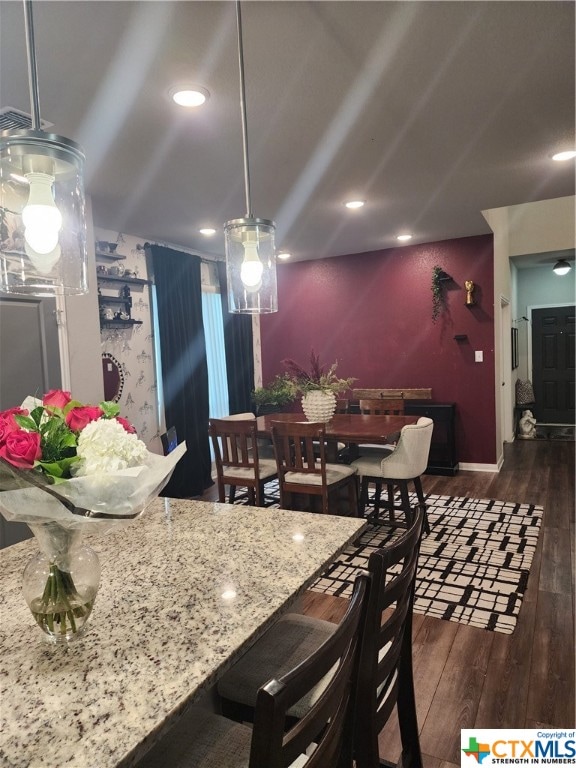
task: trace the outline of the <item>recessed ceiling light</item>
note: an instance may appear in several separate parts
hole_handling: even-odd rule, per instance
[[[568,274],[571,269],[571,266],[566,260],[562,259],[557,262],[553,268],[554,274],[561,276]]]
[[[205,227],[207,228],[202,228],[198,231],[203,235],[209,237],[214,235],[216,231],[214,228]]]
[[[357,209],[362,207],[365,205],[365,201],[361,200],[353,200],[345,202],[345,206],[350,209]]]
[[[410,234],[400,234],[402,235],[398,235],[396,239],[401,242],[408,241],[412,239],[412,235]]]
[[[576,157],[576,150],[569,150],[567,151],[563,151],[555,154],[551,157],[555,161],[566,161],[572,159]]]
[[[277,258],[285,260],[291,258],[291,254],[287,252],[280,252],[277,254]]]
[[[192,86],[188,87],[177,87],[170,90],[170,95],[174,102],[180,106],[190,108],[197,107],[205,103],[211,94],[205,89],[198,86]]]

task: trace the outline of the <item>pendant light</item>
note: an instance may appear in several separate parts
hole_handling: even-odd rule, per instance
[[[567,274],[571,270],[571,266],[568,261],[562,259],[557,262],[553,268],[554,273],[559,276],[563,276]]]
[[[244,181],[246,204],[246,217],[227,221],[224,226],[228,292],[228,305],[230,313],[249,314],[265,314],[277,311],[277,292],[275,238],[275,225],[273,221],[254,217],[251,206],[246,107],[240,0],[237,0],[236,5],[240,86],[240,101],[243,137]]]
[[[11,130],[0,133],[0,291],[22,295],[45,296],[82,294],[88,291],[84,186],[83,181],[84,152],[76,143],[58,135],[45,133],[41,128],[32,8],[32,0],[24,0],[24,13],[32,125],[30,130]]]

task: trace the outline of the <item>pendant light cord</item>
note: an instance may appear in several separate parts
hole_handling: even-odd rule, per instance
[[[24,16],[26,36],[26,41],[28,73],[30,96],[32,129],[36,131],[41,130],[39,98],[38,87],[38,77],[34,36],[33,16],[32,7],[32,0],[23,0],[24,4]]]
[[[251,210],[250,179],[248,156],[248,140],[247,127],[246,104],[243,49],[242,36],[242,22],[241,15],[240,0],[236,0],[237,23],[238,45],[238,52],[240,83],[240,101],[242,121],[243,148],[244,170],[244,179],[246,206],[246,218],[253,218]]]

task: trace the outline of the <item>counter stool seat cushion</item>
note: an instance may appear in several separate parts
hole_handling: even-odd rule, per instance
[[[248,768],[252,735],[252,728],[221,716],[199,707],[191,707],[182,718],[160,742],[137,764],[137,768]],[[303,755],[291,764],[290,768],[299,768],[307,762],[307,756]]]
[[[299,614],[286,614],[279,619],[239,660],[220,680],[217,687],[218,693],[223,700],[232,701],[251,708],[255,707],[257,690],[273,677],[280,677],[309,657],[337,628],[336,624]],[[288,711],[289,716],[301,718],[317,700],[331,678],[331,670],[322,680]]]
[[[261,459],[259,463],[258,474],[260,480],[265,480],[276,476],[277,472],[276,464],[275,460],[265,459]],[[242,467],[229,467],[226,471],[226,475],[230,478],[234,477],[240,480],[245,479],[254,479],[254,472],[252,468]]]
[[[356,474],[356,468],[346,465],[327,463],[326,466],[326,481],[329,486],[334,483]],[[296,471],[288,471],[284,476],[284,482],[288,484],[292,483],[301,484],[315,485],[322,486],[322,476],[300,473]]]

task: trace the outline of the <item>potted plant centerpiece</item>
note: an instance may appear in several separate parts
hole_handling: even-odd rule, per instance
[[[296,399],[298,393],[293,379],[287,374],[280,374],[275,376],[271,382],[265,386],[256,388],[252,394],[252,398],[257,416],[280,411],[282,407],[291,403]]]
[[[328,422],[332,417],[336,408],[336,395],[349,389],[356,378],[339,378],[336,374],[338,360],[327,369],[320,364],[319,356],[311,350],[309,372],[291,359],[286,359],[282,362],[293,382],[297,392],[302,395],[302,407],[308,421],[317,421]]]

